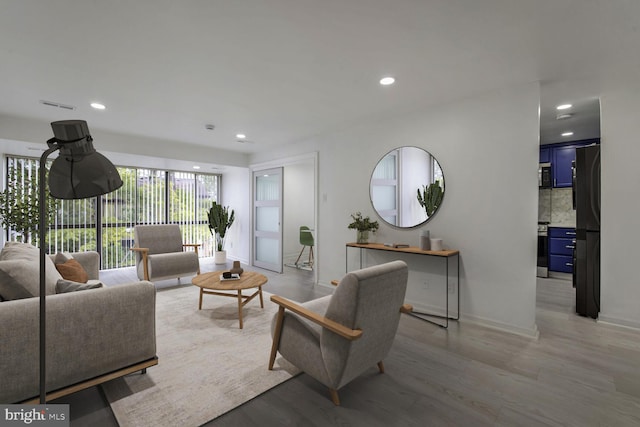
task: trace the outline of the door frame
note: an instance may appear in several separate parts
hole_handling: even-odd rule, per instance
[[[318,219],[318,194],[319,188],[318,165],[318,152],[311,152],[309,153],[262,162],[249,165],[251,185],[250,183],[251,198],[250,221],[250,259],[253,266],[255,246],[254,226],[255,228],[254,208],[255,210],[254,201],[254,172],[281,167],[283,168],[300,163],[305,163],[311,160],[313,164],[313,199],[314,203],[313,210],[313,229],[315,230],[314,265],[313,271],[314,283],[318,283],[318,270],[317,266],[320,265],[321,257],[321,252],[319,248],[320,238]],[[283,194],[283,209],[285,209],[287,201],[285,200]],[[286,179],[285,174],[283,169],[283,179]]]

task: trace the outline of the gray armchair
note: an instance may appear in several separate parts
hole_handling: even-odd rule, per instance
[[[134,237],[135,247],[130,249],[136,253],[136,270],[139,279],[147,281],[186,276],[200,273],[198,251],[199,244],[183,244],[181,231],[178,225],[139,225],[134,227]],[[188,247],[193,247],[194,251],[183,251]]]
[[[384,372],[383,360],[391,348],[397,329],[401,312],[411,312],[411,306],[403,304],[405,296],[408,274],[407,264],[402,261],[394,261],[388,263],[351,272],[342,278],[334,294],[301,304],[294,303],[278,296],[272,296],[271,301],[281,306],[272,323],[273,341],[268,370],[272,370],[277,353],[329,388],[332,401],[339,406],[338,390],[376,363],[380,372]]]

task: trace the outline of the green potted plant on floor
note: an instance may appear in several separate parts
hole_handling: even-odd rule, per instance
[[[226,264],[226,252],[224,249],[225,239],[227,231],[233,223],[235,218],[234,211],[217,203],[214,201],[208,213],[209,228],[211,233],[215,238],[216,245],[215,260],[215,264]]]
[[[371,231],[375,232],[379,227],[378,221],[372,221],[368,216],[364,217],[362,215],[359,211],[355,213],[350,215],[353,221],[348,226],[349,229],[357,229],[357,243],[362,244],[367,244],[369,237],[369,232]]]

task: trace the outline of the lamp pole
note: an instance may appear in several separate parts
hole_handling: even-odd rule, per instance
[[[39,369],[40,381],[39,387],[41,404],[46,404],[46,262],[46,236],[48,213],[46,199],[46,190],[47,186],[46,175],[46,161],[49,155],[57,150],[61,150],[61,154],[53,163],[49,172],[49,192],[52,197],[59,199],[79,199],[92,197],[114,191],[124,185],[114,165],[102,155],[96,152],[92,144],[92,139],[86,122],[82,120],[66,120],[51,123],[55,136],[47,141],[48,149],[41,155],[39,167],[39,262],[39,273],[40,305],[39,317],[40,335]]]
[[[39,288],[40,298],[39,323],[40,327],[39,336],[39,353],[40,404],[46,404],[46,273],[45,268],[46,246],[47,213],[46,206],[46,160],[50,154],[59,149],[57,145],[46,150],[42,155],[40,159],[39,170],[39,224],[38,228],[39,234],[40,260],[39,271]]]

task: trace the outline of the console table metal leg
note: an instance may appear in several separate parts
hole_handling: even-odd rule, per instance
[[[445,258],[446,262],[445,269],[445,283],[446,301],[445,316],[438,315],[427,313],[418,312],[408,313],[412,316],[424,321],[434,324],[443,328],[447,329],[449,325],[449,319],[454,320],[459,320],[460,314],[460,290],[459,286],[460,282],[460,273],[459,254],[456,255],[457,267],[456,288],[457,298],[456,317],[449,317],[449,279],[450,281],[449,272],[449,257]],[[442,324],[421,316],[426,316],[445,319],[445,324]]]

